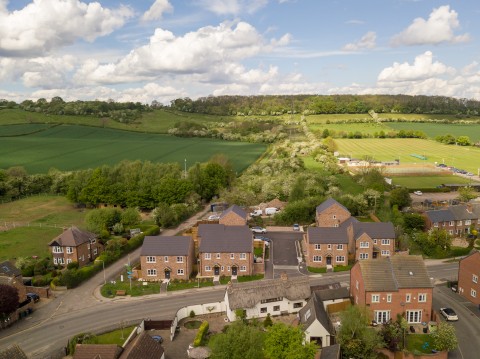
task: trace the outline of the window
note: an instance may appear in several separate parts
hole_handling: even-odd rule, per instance
[[[380,244],[385,245],[390,245],[390,239],[382,239],[382,243]]]
[[[390,303],[392,302],[392,294],[387,294],[387,302]]]
[[[334,213],[333,218],[334,219],[336,219],[336,215]]]
[[[419,293],[418,298],[418,302],[426,302],[427,300],[427,294],[423,293]]]
[[[297,302],[293,304],[293,308],[300,308],[304,305],[301,305],[304,303],[300,302]]]
[[[388,250],[381,250],[381,255],[384,256],[390,256],[390,251]]]
[[[90,243],[91,241],[91,244],[95,244],[96,243],[96,239],[94,238],[95,239],[91,239]]]
[[[211,267],[209,266],[205,266],[205,271],[208,271],[206,272],[211,271]]]
[[[168,262],[169,261],[169,257],[168,256],[164,256],[164,262]]]
[[[283,297],[278,297],[274,298],[262,299],[261,302],[263,304],[265,303],[269,303],[281,301],[283,300]]]
[[[457,225],[460,226],[462,225],[462,221],[460,219],[458,222],[457,220]]]
[[[59,258],[55,257],[53,258],[54,264],[60,264],[58,265],[64,264],[64,258]]]
[[[356,288],[358,291],[359,287],[359,283],[357,279],[356,281]]]
[[[157,270],[155,269],[147,269],[147,276],[156,276],[157,274]]]
[[[371,302],[374,303],[379,303],[380,301],[380,295],[378,294],[372,294],[372,297]]]
[[[454,231],[453,230],[449,230],[449,234],[452,235],[454,234]]]
[[[245,260],[246,258],[246,253],[240,253],[240,258],[241,260]]]
[[[71,247],[66,247],[66,253],[68,254],[72,254],[73,252],[73,248]]]
[[[449,221],[449,226],[454,226],[454,221]]]
[[[241,266],[240,269],[241,272],[246,272],[246,266]]]
[[[465,225],[468,226],[466,225],[471,225],[471,220],[465,220]]]
[[[474,283],[478,283],[478,276],[474,274],[472,276],[472,280]]]
[[[266,307],[262,307],[261,309],[260,307],[260,313],[267,313],[267,308]]]
[[[179,263],[183,263],[184,261],[184,257],[182,256],[177,256],[176,258],[176,262]]]
[[[96,247],[93,252],[94,255],[97,255],[98,254],[98,250]]]
[[[63,253],[63,248],[59,246],[54,246],[53,249],[53,253]]]
[[[438,222],[434,222],[434,227],[438,227]]]
[[[154,256],[147,256],[146,258],[146,262],[149,263],[156,263],[156,257]]]
[[[67,259],[67,264],[72,263],[72,259],[70,258]]]
[[[368,253],[360,253],[359,258],[360,259],[368,259]]]
[[[322,262],[322,256],[313,256],[313,262]]]
[[[315,250],[321,250],[321,244],[315,244]]]
[[[311,309],[308,309],[305,314],[304,317],[304,321],[307,321],[308,319],[311,315]]]
[[[343,256],[336,256],[336,262],[345,262],[345,257]]]
[[[343,244],[337,244],[337,250],[343,250]]]
[[[205,253],[204,256],[205,261],[206,260],[210,260],[211,258],[211,253]]]
[[[475,298],[476,298],[476,290],[475,289],[471,289],[471,296]]]
[[[230,253],[230,259],[234,259],[235,258],[235,254],[234,253]]]
[[[360,248],[369,248],[369,242],[360,242]]]
[[[231,267],[229,266],[227,266],[227,271],[230,272],[231,271]]]
[[[338,224],[334,224],[335,229],[336,228],[340,226]]]
[[[85,258],[83,254],[79,259],[83,262],[84,260],[85,262]]]
[[[390,319],[390,311],[374,311],[374,320],[378,323],[387,323]]]
[[[373,244],[377,245],[375,244],[377,244],[377,239],[373,239]]]
[[[408,310],[407,313],[406,318],[407,316],[407,322],[410,323],[420,323],[422,319],[422,310]]]
[[[406,294],[406,302],[409,303],[411,302],[411,294]]]
[[[330,250],[332,249],[332,245],[331,244],[327,244],[327,249]]]
[[[216,259],[220,259],[221,257],[220,253],[217,253],[216,255]]]
[[[277,305],[273,307],[273,311],[280,311],[280,307],[281,306]]]
[[[184,275],[184,269],[177,269],[177,275]]]
[[[221,270],[223,273],[224,269],[224,266],[221,266]]]

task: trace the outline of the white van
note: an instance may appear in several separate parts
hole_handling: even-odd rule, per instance
[[[274,207],[270,207],[265,209],[265,214],[268,215],[273,215],[277,213],[278,211],[279,213],[279,209],[278,209]]]
[[[261,209],[257,209],[252,212],[250,214],[251,217],[255,217],[262,216],[263,212]]]

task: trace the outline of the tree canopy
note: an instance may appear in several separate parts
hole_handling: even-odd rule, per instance
[[[0,317],[6,317],[17,309],[19,304],[19,297],[17,288],[9,285],[0,284]]]

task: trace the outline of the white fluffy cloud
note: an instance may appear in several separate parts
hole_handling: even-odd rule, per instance
[[[170,3],[169,0],[155,0],[155,1],[149,9],[143,14],[142,19],[144,21],[151,21],[161,19],[164,13],[173,11],[173,7]]]
[[[349,51],[356,51],[364,49],[371,49],[375,47],[376,45],[376,33],[372,31],[369,31],[358,41],[354,43],[350,43],[345,45],[342,50]]]
[[[268,2],[268,0],[200,0],[199,3],[202,7],[218,15],[238,15],[242,13],[254,13],[265,6]]]
[[[452,9],[450,11],[450,6],[446,5],[435,9],[431,13],[428,20],[421,18],[416,18],[410,26],[400,33],[394,36],[391,41],[392,45],[396,46],[403,45],[416,45],[437,44],[445,42],[450,43],[455,43],[464,42],[469,40],[469,34],[454,35],[454,30],[460,26],[457,12]]]
[[[134,15],[130,8],[123,6],[113,9],[104,8],[99,2],[84,3],[79,0],[35,0],[18,11],[8,12],[5,6],[6,0],[0,8],[0,56],[33,56],[43,54],[53,49],[74,43],[78,39],[92,41],[101,36],[107,35],[124,24],[126,19]]]

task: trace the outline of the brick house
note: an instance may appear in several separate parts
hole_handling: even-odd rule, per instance
[[[307,251],[306,260],[307,266],[314,267],[322,267],[342,265],[348,265],[348,243],[347,228],[343,226],[341,227],[310,227],[307,229],[306,238]]]
[[[247,214],[243,209],[236,205],[232,205],[226,210],[221,213],[219,220],[219,224],[234,226],[239,226],[246,225],[247,223]]]
[[[316,208],[316,223],[317,227],[338,227],[352,216],[348,209],[332,198],[329,198],[321,204]]]
[[[253,235],[248,226],[235,226],[220,224],[200,224],[198,229],[199,245],[199,276],[208,277],[224,275],[228,276],[249,275],[253,274],[254,255],[253,246]]]
[[[397,255],[397,256],[359,261],[353,266],[350,272],[350,295],[354,304],[368,307],[371,312],[372,319],[378,323],[384,323],[391,319],[395,320],[398,313],[407,319],[407,323],[416,323],[427,322],[431,320],[432,306],[433,286],[428,275],[422,256]]]
[[[447,230],[450,235],[455,235],[470,234],[472,227],[480,231],[480,204],[467,203],[466,204],[450,206],[446,209],[425,211],[424,216],[426,220],[426,230],[433,228],[443,229]]]
[[[191,236],[146,236],[143,243],[140,254],[141,273],[137,274],[143,279],[148,280],[183,279],[189,279],[192,272],[195,261],[195,252],[193,240]]]
[[[476,305],[480,306],[480,286],[479,282],[480,272],[480,252],[476,251],[459,261],[459,265],[458,278],[458,293]]]
[[[349,236],[349,248],[354,255],[355,260],[372,259],[383,257],[387,257],[395,254],[395,232],[393,224],[390,222],[358,222],[352,222],[347,229]]]
[[[95,260],[103,250],[103,245],[97,241],[97,236],[93,233],[81,230],[78,228],[73,226],[65,230],[58,236],[49,243],[50,249],[53,256],[53,263],[56,265],[61,265],[63,266],[72,262],[78,262],[80,268],[81,267]]]

